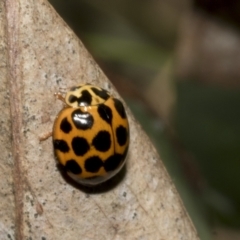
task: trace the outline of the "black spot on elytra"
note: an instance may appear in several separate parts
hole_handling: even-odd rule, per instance
[[[72,126],[71,125],[68,121],[66,117],[61,121],[60,128],[63,132],[67,134],[68,133],[72,130]]]
[[[79,98],[73,95],[70,95],[68,99],[69,102],[72,103],[77,102],[78,104],[78,106],[87,106],[91,105],[92,100],[92,96],[91,95],[87,90],[84,90],[80,93],[82,94]]]
[[[84,130],[91,129],[93,124],[94,120],[92,116],[89,112],[82,112],[81,109],[76,109],[76,110],[72,112],[72,119],[74,124],[77,129]]]
[[[112,110],[110,109],[111,108],[103,104],[99,104],[98,108],[98,112],[101,118],[105,121],[110,124],[112,123]]]
[[[98,151],[105,152],[109,150],[111,146],[111,137],[109,132],[102,130],[104,131],[99,131],[97,135],[94,138],[92,142],[92,144]]]
[[[128,135],[127,129],[121,125],[118,128],[117,126],[116,133],[117,141],[120,146],[124,146],[125,145],[127,141]]]
[[[74,153],[78,156],[83,156],[90,148],[90,147],[86,139],[81,137],[74,137],[72,140],[72,146]]]
[[[98,172],[101,167],[103,166],[103,162],[102,161],[99,157],[95,156],[91,157],[87,159],[86,159],[84,167],[85,167],[86,171],[93,173],[94,173]]]
[[[114,105],[118,113],[121,117],[125,119],[126,117],[126,113],[123,105],[121,101],[115,98],[114,99],[113,97]]]
[[[106,100],[110,97],[107,91],[103,89],[100,90],[94,87],[91,88],[91,89],[96,95],[105,100]]]
[[[124,156],[120,154],[115,154],[111,156],[104,162],[104,168],[106,171],[107,172],[116,170],[120,164],[124,159]]]
[[[62,151],[60,152],[66,153],[70,150],[68,145],[67,142],[66,142],[63,140],[57,140],[57,139],[53,141],[54,149],[57,150]]]
[[[82,173],[82,169],[81,168],[78,164],[74,159],[70,159],[72,160],[68,160],[66,163],[65,167],[66,171],[70,172],[74,174],[80,174]]]

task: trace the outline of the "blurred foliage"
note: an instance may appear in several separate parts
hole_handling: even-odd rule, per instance
[[[240,2],[237,0],[194,0],[194,5],[195,9],[201,9],[210,15],[216,17],[222,21],[225,21],[230,23],[238,28],[240,28],[240,13],[239,15],[240,9]]]
[[[191,2],[187,0],[155,1],[119,0],[113,1],[107,0],[100,2],[96,0],[50,0],[51,3],[77,34],[106,73],[117,87],[120,93],[125,99],[136,117],[150,137],[158,150],[198,230],[201,239],[211,239],[211,233],[208,226],[215,225],[240,228],[240,191],[239,187],[240,151],[240,110],[239,106],[240,98],[239,90],[203,84],[198,84],[192,79],[180,79],[173,77],[175,73],[174,64],[169,68],[172,74],[169,80],[175,87],[176,91],[171,93],[176,96],[175,108],[171,109],[172,117],[167,124],[161,117],[161,112],[155,110],[153,103],[157,100],[146,99],[145,93],[150,87],[154,81],[166,82],[161,80],[161,72],[170,58],[175,62],[176,49],[181,20],[191,7]],[[200,7],[210,14],[218,11],[218,6],[225,6],[226,1],[205,1],[197,0],[193,2],[196,10]],[[231,0],[227,8],[220,7],[222,14],[217,15],[234,22],[240,16],[237,11],[239,4]],[[231,18],[231,8],[236,9]],[[159,96],[159,101],[165,100]]]
[[[240,110],[239,106],[240,100],[240,90],[225,89],[216,87],[209,87],[205,85],[195,84],[192,81],[178,84],[178,102],[176,110],[176,123],[179,136],[183,143],[195,156],[200,163],[201,171],[208,181],[208,185],[203,193],[205,198],[212,210],[221,221],[236,227],[240,227],[240,186],[235,181],[239,179],[240,159]]]

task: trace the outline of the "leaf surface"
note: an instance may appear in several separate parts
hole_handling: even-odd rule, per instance
[[[114,88],[79,40],[58,15],[48,2],[43,0],[5,0],[0,2],[0,54],[1,58],[0,81],[1,116],[0,137],[1,147],[0,184],[0,239],[76,239],[182,239],[191,240],[198,239],[196,232],[168,175],[157,153],[146,135],[128,110],[131,140],[126,167],[118,177],[97,189],[89,190],[69,182],[61,175],[54,158],[51,139],[39,143],[39,137],[52,130],[52,126],[55,118],[63,106],[61,102],[54,99],[54,93],[60,90],[64,91],[72,86],[81,83],[91,83],[102,87],[110,91],[114,96],[119,97]]]

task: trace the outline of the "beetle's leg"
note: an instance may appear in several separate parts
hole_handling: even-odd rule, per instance
[[[39,141],[44,141],[48,139],[48,138],[52,136],[52,132],[52,131],[45,134],[44,135],[39,137]]]
[[[60,92],[56,92],[54,95],[55,97],[65,103],[65,99]]]

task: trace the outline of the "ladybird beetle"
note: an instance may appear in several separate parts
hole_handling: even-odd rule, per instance
[[[59,162],[70,177],[79,183],[85,185],[96,185],[105,181],[117,174],[124,165],[129,143],[129,126],[124,107],[121,101],[111,96],[109,92],[99,87],[88,84],[72,87],[65,97],[65,107],[59,113],[55,121],[53,128],[53,143],[55,154]]]

